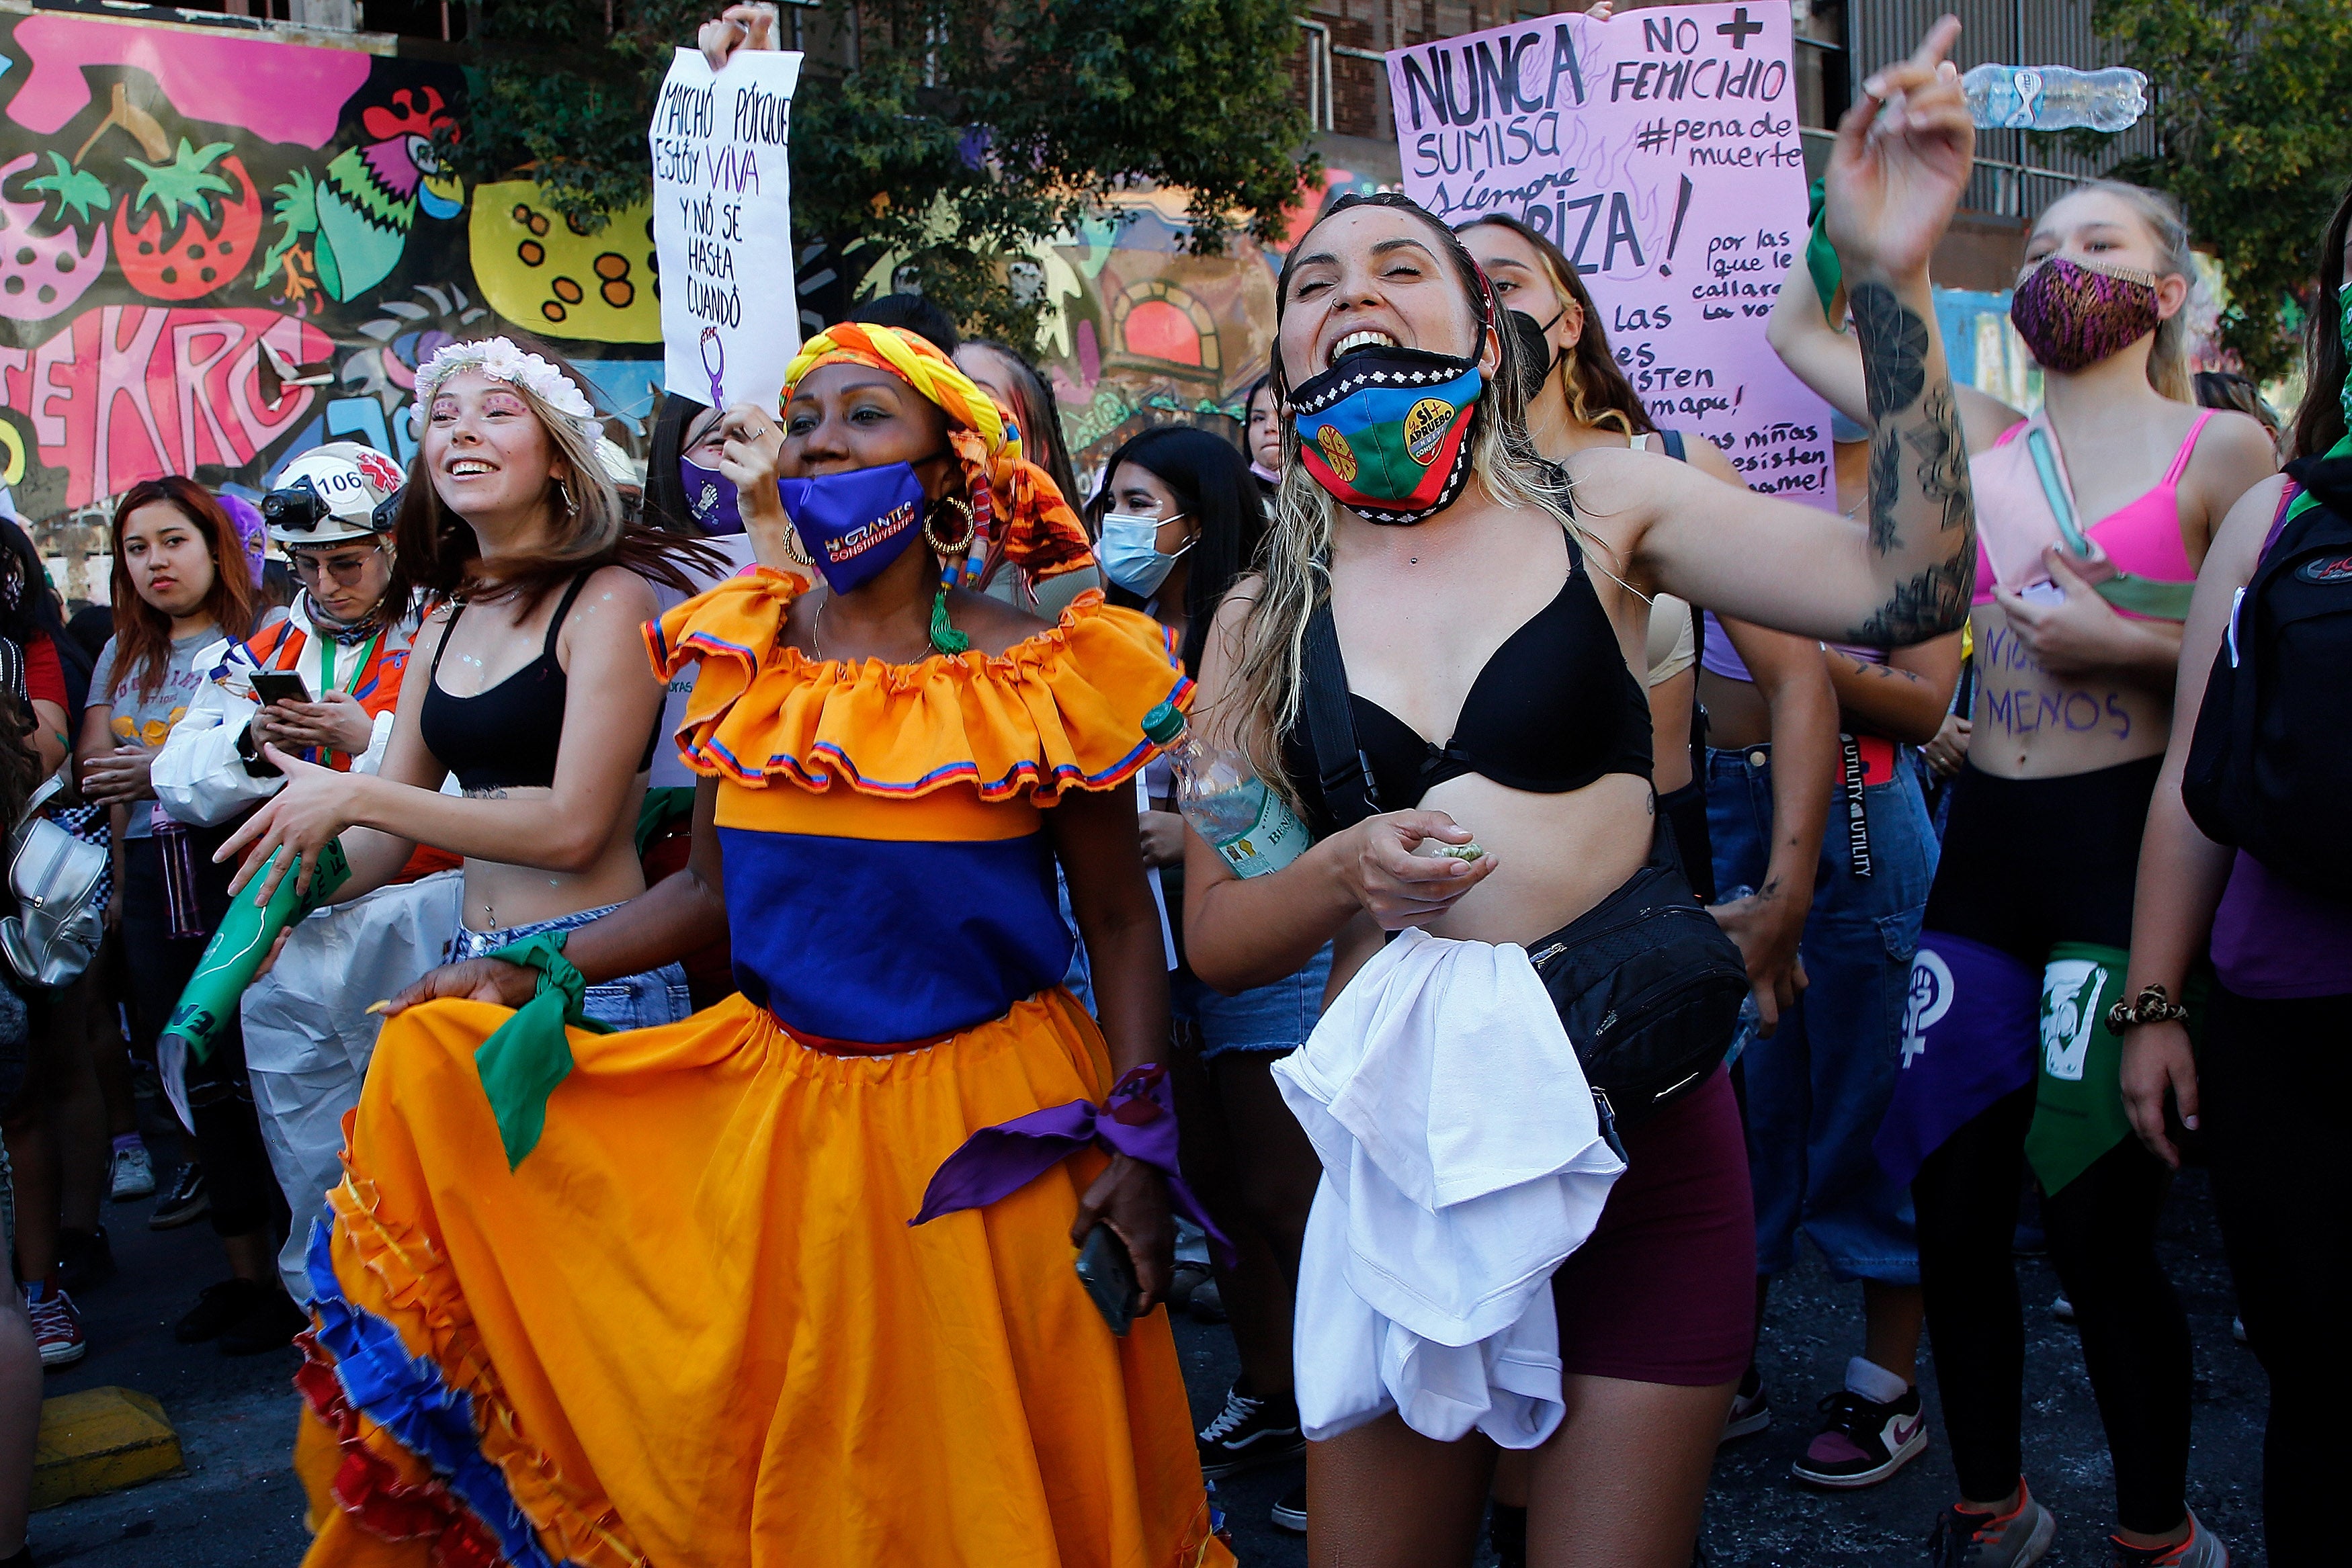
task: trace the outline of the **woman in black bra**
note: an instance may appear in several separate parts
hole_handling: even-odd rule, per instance
[[[1671,1079],[1613,1078],[1627,1164],[1589,1238],[1553,1274],[1565,1420],[1534,1454],[1529,1563],[1677,1568],[1688,1563],[1717,1437],[1752,1338],[1753,1238],[1743,1143],[1720,1060],[1745,984],[1728,944],[1696,909],[1655,833],[1648,704],[1628,666],[1642,656],[1648,596],[1662,591],[1804,635],[1886,644],[1951,629],[1966,613],[1975,523],[1918,235],[1950,212],[1969,168],[1973,137],[1960,93],[1935,71],[1958,26],[1947,20],[1911,60],[1884,71],[1843,126],[1832,172],[1838,244],[1856,289],[1885,465],[1868,526],[1727,487],[1688,467],[1612,448],[1571,454],[1563,487],[1528,446],[1514,340],[1478,268],[1440,221],[1402,197],[1343,198],[1293,248],[1277,287],[1276,383],[1286,405],[1286,476],[1264,570],[1226,597],[1204,662],[1195,718],[1298,801],[1319,840],[1283,870],[1241,881],[1204,842],[1188,845],[1186,917],[1192,962],[1205,981],[1233,990],[1286,973],[1336,938],[1335,976],[1354,976],[1399,929],[1486,946],[1543,981],[1596,1088],[1633,1065],[1620,1040],[1695,1068]],[[1392,1412],[1353,1426],[1333,1423],[1308,1449],[1308,1530],[1315,1561],[1415,1568],[1469,1562],[1496,1449],[1485,1440],[1434,1441]],[[1653,985],[1637,1014],[1590,1016],[1585,999],[1646,967]],[[1595,942],[1595,915],[1656,941]],[[1310,1343],[1300,1338],[1301,1415],[1307,1415]]]
[[[663,694],[646,664],[640,627],[659,611],[650,579],[686,591],[681,565],[703,564],[688,540],[625,524],[612,482],[593,455],[594,411],[572,374],[504,338],[448,345],[418,372],[420,441],[399,523],[400,565],[416,585],[443,597],[415,639],[427,669],[404,681],[394,729],[380,775],[337,774],[268,752],[291,780],[222,851],[244,854],[247,877],[282,843],[310,862],[338,834],[354,873],[334,896],[347,900],[390,879],[420,843],[465,858],[465,900],[456,956],[469,957],[529,936],[574,927],[645,890],[634,838]],[[590,988],[587,1012],[621,1028],[670,1021],[688,1011],[684,974],[676,965]],[[460,794],[441,790],[453,774]]]

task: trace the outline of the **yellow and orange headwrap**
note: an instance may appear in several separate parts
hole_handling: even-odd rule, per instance
[[[782,397],[787,401],[803,377],[825,364],[859,363],[894,374],[950,415],[949,441],[964,471],[968,498],[992,558],[1002,556],[1038,580],[1095,564],[1090,544],[1081,522],[1049,476],[1025,458],[1017,427],[992,397],[930,341],[900,328],[842,322],[807,340],[786,370]]]

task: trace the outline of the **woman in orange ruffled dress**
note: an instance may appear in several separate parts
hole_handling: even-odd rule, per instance
[[[1190,690],[1156,625],[1087,593],[1054,626],[948,582],[986,549],[1042,578],[1091,562],[1082,528],[989,400],[929,344],[891,329],[844,325],[812,340],[788,372],[782,435],[785,503],[824,580],[760,570],[674,609],[648,635],[664,674],[702,666],[677,744],[702,778],[691,867],[593,925],[436,972],[399,998],[349,1132],[348,1175],[311,1246],[318,1322],[299,1381],[308,1404],[297,1458],[313,1502],[313,1564],[1056,1565],[1060,1568],[1202,1568],[1233,1562],[1213,1526],[1165,1313],[1115,1337],[1072,1264],[1097,1223],[1125,1243],[1148,1312],[1168,1280],[1174,1137],[1164,1080],[1150,1064],[1168,1035],[1160,934],[1141,871],[1131,779],[1150,754],[1142,716]],[[677,1025],[610,1035],[573,1027],[582,981],[698,947],[730,926],[740,994]],[[1072,939],[1055,907],[1057,857],[1095,967],[1101,1027],[1060,988]],[[774,442],[757,415],[737,437]]]

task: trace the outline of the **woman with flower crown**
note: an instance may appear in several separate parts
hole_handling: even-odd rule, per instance
[[[691,543],[626,525],[610,476],[595,455],[596,413],[572,372],[503,337],[446,345],[418,371],[415,405],[419,441],[399,515],[394,602],[419,586],[441,600],[414,639],[426,678],[405,680],[379,773],[337,772],[265,747],[289,782],[219,852],[224,860],[258,843],[241,876],[273,884],[294,857],[261,870],[279,842],[299,843],[306,877],[320,848],[338,836],[353,874],[331,896],[345,901],[394,879],[419,844],[464,857],[465,884],[457,956],[469,956],[541,932],[579,925],[645,890],[634,840],[663,693],[642,659],[638,627],[657,611],[653,583],[688,590],[681,567],[701,563]],[[616,978],[588,997],[588,1014],[617,1027],[672,1021],[689,1011],[683,973],[673,965]],[[453,773],[462,793],[442,792]]]
[[[782,498],[820,579],[766,570],[733,578],[667,614],[647,636],[662,674],[700,668],[677,745],[699,782],[693,864],[610,916],[437,971],[394,1000],[312,1260],[318,1324],[299,1381],[308,1404],[298,1454],[319,1529],[310,1563],[825,1564],[827,1568],[1223,1568],[1166,1314],[1177,1139],[1160,1051],[1169,1029],[1160,927],[1143,877],[1131,779],[1151,754],[1143,717],[1191,688],[1158,627],[1086,592],[1053,624],[952,584],[986,555],[1049,579],[1093,563],[1082,526],[986,394],[928,342],[892,328],[845,324],[812,340],[786,372]],[[592,982],[664,963],[730,929],[740,993],[680,1024],[608,1035],[576,1028]],[[1094,963],[1100,1026],[1061,987],[1072,940],[1055,905],[1057,860]],[[251,842],[310,849],[334,814],[264,826]]]

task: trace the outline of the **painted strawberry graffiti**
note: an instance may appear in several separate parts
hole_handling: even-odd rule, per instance
[[[109,255],[104,224],[93,225],[85,244],[79,230],[68,225],[44,235],[37,231],[50,196],[58,198],[59,220],[78,205],[87,221],[93,193],[101,211],[108,195],[102,183],[58,161],[58,172],[26,181],[27,188],[42,193],[38,200],[19,203],[0,195],[0,318],[36,321],[65,310],[79,299],[103,271]],[[28,152],[0,168],[0,189],[37,162],[37,154]]]
[[[163,300],[188,300],[209,294],[239,273],[251,256],[262,226],[262,201],[241,159],[224,141],[195,149],[183,137],[169,162],[157,164],[126,157],[125,163],[143,176],[139,191],[118,206],[111,223],[117,260],[127,280],[142,294]]]

